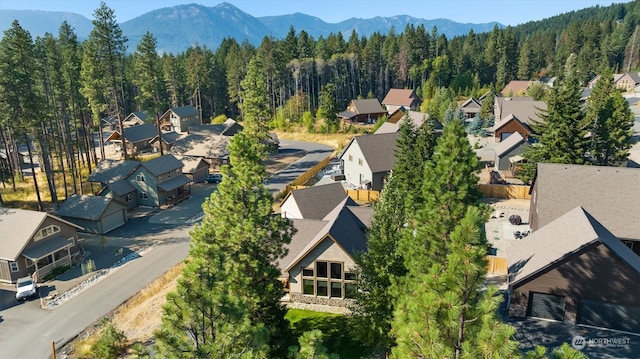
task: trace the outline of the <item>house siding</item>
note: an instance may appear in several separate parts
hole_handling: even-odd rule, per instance
[[[136,188],[138,197],[137,200],[138,205],[156,207],[160,206],[157,184],[158,184],[158,179],[149,172],[143,167],[141,166],[129,176],[128,180],[131,185]],[[143,181],[137,181],[137,175],[143,175],[145,180]],[[141,197],[141,196],[142,192],[146,193],[147,199]]]
[[[519,132],[525,140],[528,140],[530,134],[528,130],[522,125],[517,121],[515,119],[508,120],[510,121],[495,131],[494,138],[495,142],[501,142],[501,137],[503,133],[512,133]]]
[[[352,258],[338,245],[334,241],[327,237],[312,250],[289,271],[289,294],[292,301],[311,304],[320,304],[336,306],[345,306],[352,301],[345,299],[303,294],[302,281],[302,268],[316,267],[313,265],[317,261],[338,262],[342,263],[344,272],[353,272],[353,268],[356,266]]]
[[[342,159],[343,169],[346,181],[360,187],[363,181],[367,180],[373,183],[373,175],[365,159],[365,157],[355,140],[343,154]],[[349,160],[349,156],[352,156],[352,161]],[[361,159],[362,165],[358,164]]]
[[[520,144],[512,149],[512,150],[505,153],[500,156],[496,154],[495,159],[495,166],[498,171],[505,171],[511,168],[510,156],[511,157],[522,154],[524,150],[524,144]]]
[[[281,213],[282,217],[286,218],[295,219],[303,219],[303,217],[298,205],[294,198],[291,195],[288,200],[283,203],[281,207]]]
[[[590,299],[615,304],[640,306],[640,291],[634,289],[640,281],[640,274],[630,267],[605,245],[601,243],[592,245],[573,255],[568,257],[552,268],[523,283],[519,283],[511,289],[509,312],[510,316],[523,317],[527,314],[531,292],[551,294],[565,296],[565,309],[564,320],[575,323],[579,304],[581,299]]]

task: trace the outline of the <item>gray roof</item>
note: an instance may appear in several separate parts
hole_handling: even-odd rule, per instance
[[[309,252],[326,239],[334,240],[346,253],[353,257],[356,253],[366,251],[367,247],[366,228],[363,224],[346,206],[347,198],[339,204],[321,221],[325,223],[313,237],[301,238],[296,241],[296,245],[300,250],[290,250],[287,258],[294,258],[287,262],[280,261],[279,266],[282,273],[286,273],[308,254]],[[299,224],[300,220],[293,222]],[[312,234],[307,229],[307,233]]]
[[[394,114],[399,111],[405,114],[408,114],[416,128],[419,128],[425,121],[429,119],[429,115],[426,113],[415,111],[408,111],[402,108],[400,108],[395,111],[391,114]],[[403,118],[395,123],[385,122],[375,131],[375,134],[382,134],[387,133],[398,132],[401,124],[404,118],[404,115]],[[438,121],[434,119],[433,121],[432,119],[434,130],[442,130],[442,124]]]
[[[297,205],[303,218],[308,219],[322,219],[341,202],[348,198],[347,205],[353,205],[357,204],[353,200],[348,197],[344,188],[340,182],[335,183],[295,190],[291,191],[282,202],[289,201],[294,201]]]
[[[344,119],[350,119],[356,116],[357,114],[353,112],[349,111],[343,111],[338,113],[338,116]]]
[[[297,231],[292,238],[290,243],[286,246],[288,251],[286,256],[278,261],[278,266],[281,271],[281,277],[288,278],[288,275],[286,270],[288,265],[293,262],[293,261],[318,234],[327,224],[327,222],[322,220],[304,219],[292,219],[293,224]]]
[[[366,99],[352,100],[354,105],[357,110],[358,114],[382,113],[386,112],[382,108],[380,102],[376,98],[372,99]]]
[[[125,118],[125,120],[129,119],[129,118],[134,116],[138,118],[143,121],[143,122],[147,120],[148,116],[146,113],[139,111],[134,111]]]
[[[171,109],[170,111],[173,111],[177,116],[182,118],[184,117],[188,117],[192,116],[199,115],[199,113],[193,106],[189,105],[185,106],[184,106]]]
[[[175,142],[170,150],[172,154],[198,157],[209,158],[228,158],[229,154],[228,146],[230,137],[224,136],[212,136],[196,134],[189,134],[180,138]]]
[[[170,131],[162,133],[162,140],[164,143],[171,144],[175,143],[180,137],[181,135],[174,131]],[[157,141],[159,136],[156,133],[156,135],[151,141],[150,139],[150,143],[153,143]]]
[[[175,155],[176,158],[182,162],[184,166],[182,170],[183,173],[195,173],[196,170],[201,162],[203,162],[208,166],[210,165],[207,160],[201,157],[185,156]]]
[[[57,216],[84,219],[95,221],[99,220],[109,205],[113,202],[123,207],[124,209],[125,206],[109,197],[97,196],[90,196],[73,194],[67,198],[59,209],[55,212]]]
[[[151,123],[139,125],[124,128],[124,133],[126,140],[134,143],[146,140],[149,140],[156,136],[158,132],[156,125]]]
[[[640,198],[638,190],[640,186],[640,169],[621,167],[589,166],[539,163],[534,181],[534,185],[537,207],[531,209],[537,211],[537,223],[533,224],[539,228],[544,226],[577,206],[581,206],[595,217],[618,238],[640,240],[640,230],[638,230],[640,221]]]
[[[232,136],[244,129],[242,128],[244,127],[232,119],[227,119],[224,123],[218,124],[197,125],[193,125],[189,127],[189,134],[210,135],[217,135]]]
[[[599,242],[605,245],[632,268],[640,273],[640,258],[610,232],[590,214],[581,207],[577,207],[557,219],[511,246],[507,250],[507,257],[509,265],[510,283],[514,285],[526,280],[546,269],[553,266],[569,256],[587,247]]]
[[[526,141],[519,132],[515,132],[503,141],[497,144],[494,148],[495,153],[499,157],[501,157]]]
[[[362,223],[366,228],[371,228],[373,219],[373,215],[374,211],[372,206],[347,205],[347,207]]]
[[[183,186],[191,182],[190,178],[183,174],[180,175],[172,178],[168,180],[158,184],[158,188],[166,192],[168,192]]]
[[[539,114],[544,112],[547,108],[546,102],[542,101],[535,101],[529,97],[511,97],[507,98],[501,97],[496,97],[499,106],[501,106],[501,119],[496,119],[496,123],[501,122],[510,114],[513,114],[520,121],[526,124],[530,124],[532,120],[541,121]]]
[[[181,162],[177,158],[171,154],[168,154],[145,162],[141,162],[141,165],[147,169],[150,173],[157,177],[158,176],[169,172],[178,168],[182,168],[183,166]]]
[[[362,152],[367,163],[371,171],[375,173],[390,171],[392,169],[395,162],[396,143],[397,133],[385,133],[381,134],[376,134],[357,136],[353,137],[350,143],[345,148],[345,150],[354,143],[356,143]]]
[[[136,191],[136,188],[130,183],[125,179],[121,179],[107,184],[108,189],[115,195],[117,196],[121,196]]]
[[[53,218],[61,222],[77,228],[81,228],[76,225],[68,222],[48,213],[28,210],[9,208],[0,208],[0,259],[15,261],[19,256],[29,241],[35,234],[47,217]]]
[[[419,101],[413,89],[407,89],[391,88],[385,97],[382,101],[383,104],[388,105],[397,105],[409,107],[415,102]]]
[[[96,167],[88,178],[89,182],[109,183],[124,179],[140,165],[140,161],[126,160],[120,160],[102,159],[97,163]]]
[[[45,241],[40,241],[36,243],[36,244],[25,249],[22,253],[24,256],[34,261],[36,261],[56,251],[67,247],[71,247],[74,245],[74,241],[60,236],[56,236]]]

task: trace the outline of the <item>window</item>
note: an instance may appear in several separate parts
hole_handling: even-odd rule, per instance
[[[326,278],[327,278],[327,262],[316,262],[316,265],[317,277]]]
[[[332,279],[342,279],[342,264],[340,263],[331,263],[330,266],[330,270],[331,270],[330,274]]]
[[[363,164],[363,160],[361,159],[360,160],[359,158],[358,163],[361,167]]]
[[[351,155],[349,155],[348,158],[349,161],[353,161],[353,156]]]
[[[345,283],[345,298],[351,299],[355,298],[356,294],[356,287],[355,283]]]
[[[342,298],[342,283],[340,282],[331,282],[331,297],[334,298]]]
[[[145,178],[143,174],[139,174],[137,175],[136,176],[136,181],[141,182],[145,182]]]
[[[314,295],[314,280],[312,279],[303,279],[303,294],[308,295]]]
[[[130,193],[125,196],[125,200],[126,202],[130,202],[132,200],[132,196]]]
[[[312,269],[303,269],[303,276],[306,277],[313,277],[314,273],[314,270]]]
[[[327,281],[325,280],[318,280],[316,283],[317,288],[316,293],[317,296],[328,296],[328,288]]]
[[[26,264],[27,268],[32,267],[34,266],[35,262],[30,259],[27,258],[26,260]]]
[[[147,193],[145,192],[140,192],[139,197],[141,198],[139,199],[144,199],[144,200],[148,199]]]
[[[19,270],[19,266],[17,262],[10,262],[10,266],[11,272],[18,272]]]
[[[345,272],[344,275],[346,281],[354,281],[356,279],[356,275],[353,273]]]
[[[34,237],[34,241],[38,241],[51,235],[60,232],[60,227],[55,225],[50,225],[39,230]]]

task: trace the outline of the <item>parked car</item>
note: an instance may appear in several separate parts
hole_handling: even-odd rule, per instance
[[[220,174],[209,174],[205,179],[204,181],[207,183],[220,183],[222,180],[222,175]]]
[[[36,282],[30,277],[19,278],[16,282],[16,300],[25,300],[37,294],[37,289]]]

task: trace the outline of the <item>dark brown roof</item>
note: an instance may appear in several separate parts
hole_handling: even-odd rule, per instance
[[[581,207],[576,207],[570,211],[511,246],[507,250],[507,257],[509,266],[510,284],[514,285],[534,276],[580,250],[599,242],[605,245],[629,266],[640,273],[640,258],[617,238],[589,213]]]
[[[575,207],[581,206],[595,217],[618,238],[640,240],[640,198],[638,194],[640,187],[640,169],[621,167],[589,166],[539,163],[534,181],[535,197],[537,205],[530,210],[537,212],[537,223],[533,224],[539,228],[546,225]]]

